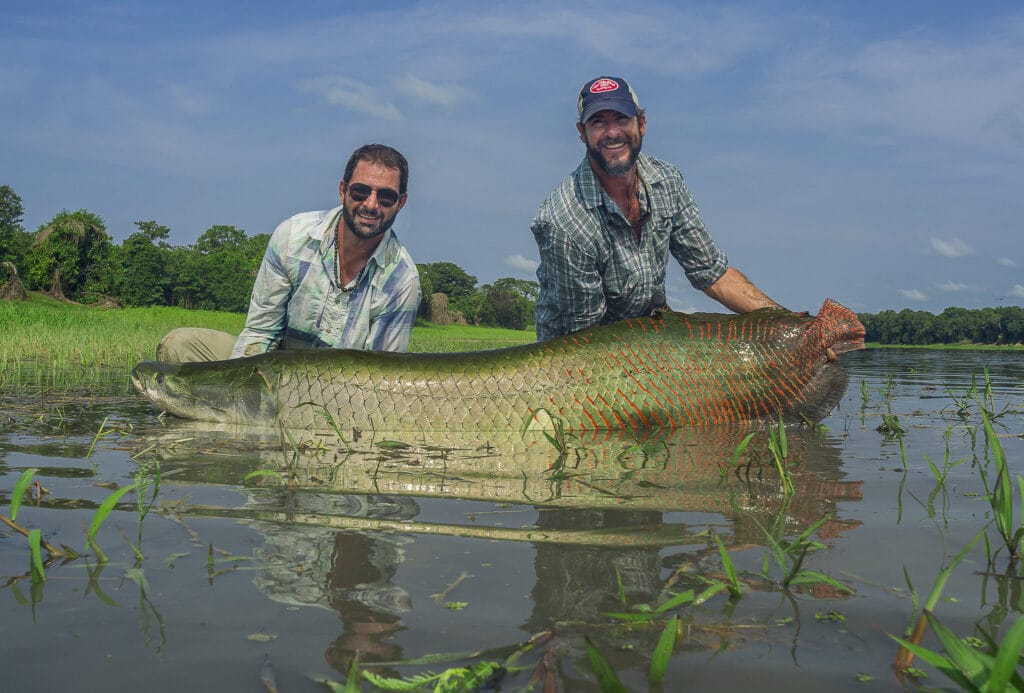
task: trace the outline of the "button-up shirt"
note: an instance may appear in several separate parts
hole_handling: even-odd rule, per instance
[[[360,273],[348,287],[339,286],[335,251],[336,229],[342,207],[330,210],[301,213],[290,218],[277,227],[271,236],[256,278],[245,325],[234,346],[231,358],[259,354],[280,346],[285,348],[334,347],[372,350],[406,351],[420,301],[421,294],[418,269],[392,230],[388,230]]]
[[[605,324],[651,312],[656,297],[664,299],[668,253],[678,260],[691,284],[700,291],[709,287],[724,274],[728,266],[726,254],[717,249],[705,228],[698,209],[685,184],[681,172],[675,166],[641,153],[637,161],[640,218],[646,220],[638,237],[622,211],[601,186],[587,159],[546,198],[531,225],[541,258],[537,272],[540,288],[536,309],[537,339],[544,340],[597,324]]]

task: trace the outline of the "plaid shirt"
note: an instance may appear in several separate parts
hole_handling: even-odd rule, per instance
[[[616,203],[604,192],[587,159],[545,199],[531,225],[541,258],[537,273],[540,291],[536,307],[537,339],[545,340],[597,324],[605,324],[651,312],[653,296],[665,296],[666,272],[669,252],[680,263],[693,287],[703,290],[715,283],[727,271],[727,256],[716,248],[705,228],[696,205],[686,187],[681,173],[675,166],[641,153],[637,160],[641,217],[648,217],[639,241]]]
[[[421,298],[418,269],[392,230],[388,230],[368,262],[347,291],[339,287],[335,250],[335,229],[342,207],[330,210],[301,213],[283,222],[272,234],[255,281],[246,323],[234,346],[232,358],[263,353],[279,346],[286,348],[332,347],[405,352]]]

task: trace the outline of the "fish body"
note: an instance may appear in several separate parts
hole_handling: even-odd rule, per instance
[[[252,357],[212,362],[177,364],[142,362],[133,369],[131,379],[137,390],[167,412],[184,418],[251,425],[347,431],[470,430],[505,430],[532,426],[573,432],[661,427],[679,428],[755,421],[818,421],[827,416],[846,390],[847,376],[827,355],[863,348],[864,329],[852,311],[829,299],[815,317],[772,308],[741,315],[664,312],[583,330],[543,342],[496,350],[456,353],[399,353],[333,349],[276,351]]]

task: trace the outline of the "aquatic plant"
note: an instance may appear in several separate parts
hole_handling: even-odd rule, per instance
[[[612,667],[589,637],[585,635],[585,640],[588,657],[591,667],[595,674],[598,683],[603,693],[626,693],[627,690]]]
[[[784,527],[785,510],[789,506],[785,506],[778,515],[772,532],[765,528],[752,515],[751,519],[761,528],[768,543],[768,550],[763,558],[761,576],[767,580],[771,580],[771,561],[783,575],[777,582],[785,589],[800,585],[826,584],[845,592],[853,594],[854,590],[843,583],[818,571],[807,569],[802,566],[808,554],[827,547],[822,543],[810,538],[831,516],[826,515],[808,527],[791,541],[778,536]]]
[[[906,630],[907,643],[915,646],[919,645],[924,634],[928,621],[927,614],[933,611],[939,600],[952,572],[984,534],[982,529],[972,538],[939,574],[913,625]],[[911,665],[915,652],[912,648],[906,646],[903,640],[890,635],[901,644],[894,663],[894,668],[898,671],[903,671]],[[905,571],[905,576],[913,596],[916,610],[918,606],[917,595]]]
[[[994,655],[973,645],[971,641],[959,638],[930,611],[925,610],[923,615],[944,649],[944,655],[912,642],[893,637],[902,646],[944,674],[966,691],[985,693],[993,691],[1024,691],[1024,680],[1017,670],[1024,647],[1024,618],[1017,618],[1000,643],[990,641],[988,645]]]
[[[86,534],[86,544],[94,554],[100,563],[106,563],[109,559],[97,543],[96,538],[100,528],[122,497],[136,488],[136,484],[132,483],[111,493],[100,505],[95,512]]]
[[[1021,542],[1024,537],[1024,517],[1019,521],[1014,521],[1014,498],[1009,469],[1003,448],[994,430],[988,413],[982,407],[981,414],[985,438],[991,452],[995,467],[994,474],[995,478],[991,483],[984,466],[978,467],[993,514],[995,525],[1009,552],[1011,560],[1015,560],[1020,556]],[[1024,499],[1024,477],[1016,475],[1019,497]]]
[[[768,448],[784,486],[785,493],[790,494],[794,491],[792,477],[786,466],[788,455],[788,444],[784,424],[780,415],[778,427],[769,426],[768,433]]]

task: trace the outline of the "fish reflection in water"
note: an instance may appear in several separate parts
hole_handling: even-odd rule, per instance
[[[786,496],[766,449],[766,431],[758,431],[734,467],[733,455],[748,429],[650,431],[640,436],[620,436],[564,441],[562,455],[545,439],[516,433],[501,438],[398,441],[379,435],[283,460],[280,452],[264,452],[263,467],[286,469],[293,487],[287,494],[273,488],[253,490],[244,514],[265,537],[255,584],[270,598],[287,604],[320,606],[339,612],[344,631],[326,647],[326,659],[341,673],[358,651],[361,664],[398,660],[403,656],[396,635],[413,606],[406,588],[394,581],[407,549],[419,534],[442,534],[528,542],[534,546],[533,608],[520,627],[529,634],[570,624],[607,623],[606,612],[621,610],[619,584],[629,604],[663,602],[666,579],[680,565],[706,571],[718,557],[708,530],[710,526],[728,548],[766,544],[763,528],[777,526],[790,538],[827,516],[816,536],[833,539],[859,523],[843,520],[838,503],[860,501],[861,482],[846,480],[835,438],[815,431],[790,429],[788,466],[793,472],[794,493]],[[421,518],[419,501],[432,498],[485,500],[523,508],[535,514],[534,525],[524,528],[488,526],[483,522],[444,524]],[[637,657],[653,650],[654,641],[637,646]],[[692,524],[678,520],[682,512]]]

